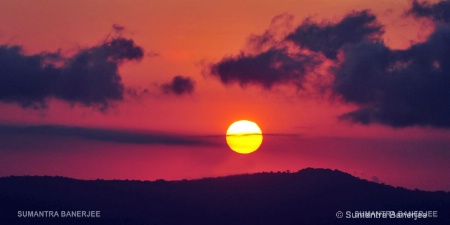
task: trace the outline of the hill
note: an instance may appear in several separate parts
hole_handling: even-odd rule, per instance
[[[450,192],[430,192],[397,188],[360,179],[336,170],[320,169],[305,169],[294,173],[263,173],[178,181],[145,181],[93,180],[89,181],[58,177],[16,176],[0,178],[0,224],[166,224],[174,225],[179,224],[222,224],[231,225],[272,224],[276,225],[291,224],[317,225],[328,224],[450,224]],[[354,211],[375,211],[373,210],[402,212],[419,211],[435,211],[427,214],[438,218],[377,218],[345,218],[349,216],[365,216]],[[344,218],[336,218],[337,211],[342,211]],[[98,217],[85,218],[89,215]]]

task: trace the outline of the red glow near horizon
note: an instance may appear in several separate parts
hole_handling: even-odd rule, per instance
[[[0,149],[0,176],[17,175],[38,175],[65,176],[80,179],[114,179],[149,180],[165,179],[170,180],[193,179],[222,176],[237,174],[277,171],[297,171],[307,167],[337,169],[361,178],[412,189],[417,188],[427,190],[450,190],[450,183],[446,182],[446,174],[439,172],[449,169],[446,158],[436,159],[436,156],[446,150],[447,142],[427,142],[419,144],[406,141],[385,141],[373,139],[333,138],[299,138],[288,136],[275,136],[267,135],[260,149],[252,154],[246,155],[237,154],[230,150],[224,141],[224,137],[214,137],[206,138],[218,144],[214,146],[182,146],[119,144],[95,141],[89,141],[76,138],[60,138],[56,140],[49,137],[42,137],[32,145],[27,147],[20,143],[16,143],[16,148],[22,149]],[[411,166],[415,168],[415,173],[410,173]],[[423,153],[432,147],[434,150]],[[33,137],[29,137],[27,141],[32,141]]]
[[[367,125],[338,120],[339,115],[379,103],[356,103],[331,94],[329,89],[305,93],[286,77],[266,88],[254,78],[246,84],[231,79],[230,83],[223,83],[219,77],[208,74],[207,67],[226,58],[252,57],[265,50],[272,41],[294,53],[319,54],[311,50],[299,50],[291,43],[269,40],[259,49],[252,49],[249,43],[250,37],[263,34],[271,27],[278,36],[293,30],[307,18],[320,24],[336,23],[350,12],[368,9],[383,26],[382,41],[391,50],[408,49],[411,45],[425,41],[436,30],[433,21],[405,16],[405,11],[410,8],[410,1],[351,1],[306,0],[301,2],[261,0],[185,1],[141,0],[109,2],[78,0],[36,2],[32,0],[0,2],[0,45],[4,47],[21,46],[23,59],[33,54],[36,58],[42,53],[58,53],[63,59],[71,63],[78,52],[92,53],[94,47],[100,46],[113,37],[127,38],[145,51],[143,58],[134,60],[119,59],[111,66],[111,57],[101,60],[108,51],[97,51],[94,58],[101,68],[117,68],[118,77],[113,77],[112,81],[120,80],[125,90],[123,100],[115,99],[107,110],[102,111],[92,106],[92,102],[80,102],[55,91],[66,90],[62,87],[50,90],[42,99],[48,106],[39,110],[21,107],[20,99],[15,103],[10,96],[0,96],[0,176],[21,175],[40,175],[65,176],[80,179],[109,179],[168,180],[191,179],[268,171],[295,171],[309,167],[337,169],[365,179],[415,189],[450,191],[449,166],[450,133],[448,127],[423,124],[401,128],[374,123]],[[230,123],[241,119],[248,119],[256,122],[264,132],[264,140],[259,150],[249,155],[240,155],[230,151],[225,141],[225,132]],[[211,144],[182,144],[140,143],[134,139],[136,133],[156,133],[164,139],[167,135],[205,140]],[[333,79],[328,73],[332,67],[342,64],[345,56],[341,50],[336,59],[326,59],[324,55],[317,56],[325,63],[317,71],[308,74],[305,79],[331,83]],[[192,92],[179,95],[160,91],[176,76],[189,77],[195,87]],[[65,134],[32,132],[22,127],[29,126],[58,126],[68,130]],[[108,136],[110,130],[119,130],[134,140],[121,142],[117,136]],[[285,24],[270,24],[276,16],[290,14],[293,18]],[[78,133],[72,128],[97,129],[94,133]],[[317,83],[308,83],[304,88],[317,88]],[[115,31],[113,25],[125,27]],[[23,128],[11,132],[14,126]],[[104,89],[95,87],[92,92]],[[44,83],[43,87],[55,85]],[[129,94],[134,89],[136,96]]]

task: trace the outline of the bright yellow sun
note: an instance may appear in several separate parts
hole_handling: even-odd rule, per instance
[[[260,146],[262,142],[263,137],[262,136],[262,132],[258,125],[254,122],[246,120],[241,120],[235,122],[231,124],[226,133],[226,139],[227,143],[232,150],[238,153],[245,154],[251,153],[257,150]]]

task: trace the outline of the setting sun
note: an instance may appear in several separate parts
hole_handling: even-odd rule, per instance
[[[261,144],[263,139],[261,130],[257,124],[251,121],[245,120],[241,120],[235,122],[231,124],[226,133],[226,139],[227,143],[232,150],[238,153],[245,154],[251,153],[255,151],[259,148]]]

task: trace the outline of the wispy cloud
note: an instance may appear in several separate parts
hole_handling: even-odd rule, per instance
[[[105,129],[69,126],[53,125],[35,125],[31,126],[17,125],[10,125],[4,124],[0,126],[0,135],[31,135],[38,138],[43,136],[58,137],[74,137],[108,142],[138,144],[151,144],[174,145],[213,145],[213,143],[205,140],[200,137],[178,135],[154,132],[144,132],[124,130],[114,129]]]

